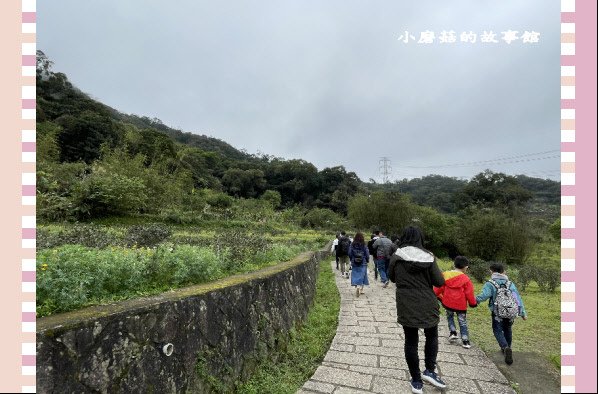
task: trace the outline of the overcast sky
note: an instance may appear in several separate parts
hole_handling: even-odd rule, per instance
[[[64,72],[75,85],[98,100],[122,112],[158,118],[171,127],[216,137],[248,152],[308,160],[320,169],[341,164],[363,179],[381,181],[380,158],[387,157],[392,167],[391,180],[434,174],[468,178],[486,169],[558,180],[560,168],[560,2],[540,0],[472,1],[381,1],[333,0],[256,1],[52,0],[37,2],[37,46],[55,62],[54,70]],[[524,31],[540,33],[538,43],[522,43]],[[435,32],[433,44],[417,43],[423,31]],[[494,32],[499,43],[481,43],[483,31]],[[456,43],[440,43],[441,32],[455,32]],[[508,44],[501,38],[506,30],[517,31],[518,39]],[[461,41],[461,32],[476,33],[476,43]]]

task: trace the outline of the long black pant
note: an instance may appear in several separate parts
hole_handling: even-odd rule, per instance
[[[418,346],[418,342],[419,338],[418,333],[418,328],[403,326],[405,341],[405,348],[404,346],[405,356],[411,377],[415,381],[421,381],[421,374],[419,365]],[[427,328],[424,329],[425,339],[426,337],[424,350],[425,360],[425,368],[430,371],[435,371],[438,348],[438,326]]]

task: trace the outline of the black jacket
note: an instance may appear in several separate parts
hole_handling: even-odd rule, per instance
[[[433,255],[429,252],[413,246],[399,248],[392,256],[389,267],[389,277],[396,285],[396,296],[397,318],[398,323],[406,327],[428,328],[438,325],[440,312],[438,299],[433,291],[433,286],[439,287],[443,285],[445,281]]]

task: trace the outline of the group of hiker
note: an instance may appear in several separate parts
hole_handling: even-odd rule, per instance
[[[484,285],[480,294],[475,297],[473,284],[466,274],[469,266],[468,258],[461,256],[454,257],[453,270],[441,272],[433,254],[424,248],[424,236],[422,231],[414,226],[407,226],[401,235],[388,238],[380,231],[375,231],[366,245],[363,233],[358,232],[352,239],[344,231],[337,234],[331,249],[335,254],[337,269],[343,277],[350,278],[357,298],[364,293],[364,286],[369,285],[367,270],[368,262],[373,262],[376,281],[379,276],[383,288],[387,288],[390,281],[396,284],[396,299],[397,321],[403,328],[405,341],[404,352],[411,378],[411,393],[423,393],[423,380],[443,390],[447,385],[435,371],[438,348],[438,326],[440,318],[440,303],[446,311],[450,343],[458,342],[457,325],[461,339],[461,346],[467,349],[471,347],[467,322],[467,309],[487,300],[492,320],[493,333],[504,355],[504,360],[509,365],[513,363],[512,345],[512,326],[515,319],[519,316],[526,320],[527,316],[521,297],[515,285],[508,277],[502,264],[495,262],[490,264],[491,277]],[[418,351],[419,329],[424,331],[425,339],[424,354],[425,370],[420,372]]]

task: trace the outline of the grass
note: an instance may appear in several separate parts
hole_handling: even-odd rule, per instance
[[[327,261],[321,261],[319,269],[314,304],[310,309],[306,322],[297,330],[293,332],[286,350],[276,363],[268,360],[263,363],[254,374],[251,379],[238,387],[236,392],[244,394],[252,394],[263,393],[274,394],[295,393],[313,374],[322,361],[336,332],[340,305],[340,298],[331,267]]]
[[[536,283],[532,282],[521,294],[528,316],[527,321],[519,318],[515,321],[513,328],[513,341],[512,345],[515,352],[533,352],[538,353],[544,358],[552,363],[556,368],[560,368],[560,354],[561,350],[560,323],[560,289],[552,293],[540,291]],[[480,347],[485,352],[497,352],[499,348],[492,332],[490,312],[486,300],[476,308],[468,310],[468,324],[471,341]],[[451,269],[451,262],[442,260],[438,262],[441,270]],[[483,285],[473,280],[476,295],[481,293]],[[444,317],[440,324],[446,324]]]

